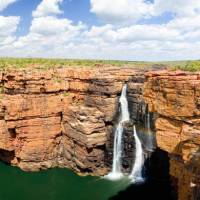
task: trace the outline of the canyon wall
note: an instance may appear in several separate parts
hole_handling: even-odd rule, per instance
[[[146,78],[147,80],[144,86],[144,97],[145,101],[148,105],[151,112],[157,113],[157,117],[155,125],[156,127],[157,146],[168,153],[170,158],[170,172],[172,185],[177,189],[178,200],[195,200],[200,199],[200,73],[173,72],[161,71],[157,72],[152,72],[146,73]]]
[[[114,132],[119,116],[119,98],[124,84],[128,84],[128,95],[129,109],[132,121],[124,125],[125,131],[123,138],[122,164],[124,172],[130,172],[133,163],[134,145],[132,130],[133,122],[140,122],[144,123],[147,103],[150,112],[156,116],[155,126],[156,130],[157,144],[160,149],[168,153],[170,160],[170,170],[171,182],[180,200],[195,200],[200,198],[200,105],[200,73],[172,72],[167,71],[147,72],[130,68],[105,68],[67,68],[43,70],[7,70],[0,72],[0,160],[21,168],[26,171],[36,171],[56,167],[63,167],[71,169],[80,174],[105,175],[110,171],[112,166]]]
[[[72,169],[79,173],[88,173],[98,175],[103,175],[107,173],[111,166],[112,162],[113,129],[119,114],[119,98],[123,84],[128,83],[128,95],[132,119],[142,119],[143,111],[142,88],[144,80],[144,71],[139,72],[131,68],[102,68],[88,69],[72,68],[63,69],[41,70],[8,70],[0,72],[0,86],[1,90],[0,103],[0,159],[27,171],[35,171],[55,167],[64,167]]]

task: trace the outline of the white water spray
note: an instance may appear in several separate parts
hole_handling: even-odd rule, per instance
[[[113,160],[112,171],[105,177],[112,180],[117,180],[123,177],[123,175],[121,171],[121,165],[122,147],[122,143],[123,127],[123,123],[130,120],[130,116],[128,108],[128,103],[126,95],[127,91],[127,85],[124,85],[122,91],[120,98],[120,105],[121,111],[120,120],[117,126],[115,133],[114,139],[113,156]]]
[[[142,168],[144,163],[144,159],[142,145],[138,136],[137,135],[136,128],[134,125],[134,130],[135,146],[135,159],[131,174],[129,177],[134,183],[143,182],[144,180],[142,176]]]

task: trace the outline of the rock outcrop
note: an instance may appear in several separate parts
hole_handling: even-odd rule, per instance
[[[133,118],[142,118],[142,88],[144,80],[144,72],[139,72],[132,68],[83,69],[77,68],[62,68],[64,69],[44,70],[7,70],[0,73],[1,100],[0,101],[0,159],[13,165],[18,166],[22,169],[28,171],[35,171],[55,167],[65,167],[70,168],[80,173],[88,173],[98,175],[103,175],[109,170],[112,160],[112,140],[113,128],[118,116],[118,104],[119,98],[123,84],[127,81],[129,90],[128,94],[130,102],[130,108],[134,114]]]
[[[181,200],[195,200],[200,199],[200,73],[189,73],[180,71],[176,72],[159,71],[157,72],[152,72],[146,73],[147,80],[144,86],[144,98],[149,107],[149,110],[158,114],[156,121],[156,134],[158,147],[169,153],[170,159],[170,174],[172,178],[172,184],[178,191],[178,198]]]
[[[169,71],[145,72],[145,70],[137,70],[133,68],[105,68],[67,68],[43,70],[7,70],[0,72],[0,159],[27,171],[36,171],[56,167],[63,167],[72,169],[78,173],[84,174],[105,175],[112,167],[114,130],[119,116],[119,97],[124,83],[128,83],[128,93],[129,109],[132,122],[125,124],[125,133],[123,137],[124,152],[122,152],[122,164],[125,172],[129,172],[133,161],[133,148],[132,121],[145,121],[146,103],[150,112],[155,113],[156,118],[155,127],[158,147],[169,154],[170,160],[170,169],[171,183],[177,191],[179,200],[195,200],[200,198],[200,79],[200,73],[192,73]],[[144,85],[145,77],[146,73],[146,81]]]

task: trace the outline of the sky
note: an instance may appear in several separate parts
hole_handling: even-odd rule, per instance
[[[0,0],[0,57],[36,57],[55,58],[94,59],[152,61],[200,59],[200,0]]]

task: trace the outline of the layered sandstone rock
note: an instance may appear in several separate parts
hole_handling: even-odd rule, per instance
[[[150,111],[158,113],[158,117],[156,121],[156,134],[158,146],[163,150],[168,152],[170,156],[170,174],[173,178],[173,184],[175,184],[178,189],[178,198],[181,200],[200,199],[200,182],[199,184],[200,176],[200,73],[188,73],[179,71],[177,72],[158,71],[160,72],[147,73],[146,76],[147,80],[144,86],[144,98],[149,107]]]
[[[132,68],[83,69],[77,68],[72,69],[68,68],[41,71],[37,70],[8,70],[0,73],[1,100],[0,101],[0,159],[20,167],[22,170],[33,171],[54,167],[67,167],[81,173],[91,173],[97,175],[102,175],[107,173],[112,158],[107,157],[108,153],[112,157],[111,141],[113,137],[113,128],[118,116],[119,108],[118,110],[119,98],[123,84],[127,81],[129,90],[128,95],[130,102],[130,106],[133,112],[138,114],[133,116],[137,119],[137,115],[141,115],[142,95],[142,84],[144,80],[143,72],[138,72]]]

